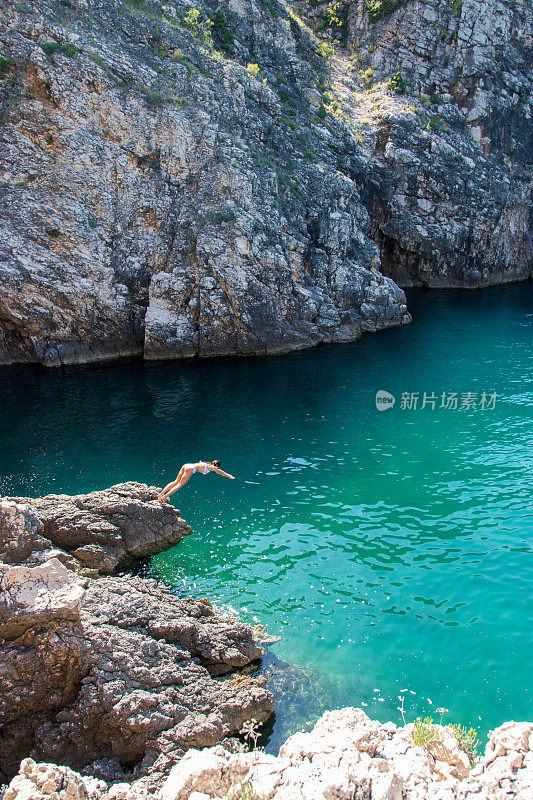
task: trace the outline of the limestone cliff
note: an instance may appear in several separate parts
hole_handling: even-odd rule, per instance
[[[454,286],[474,287],[526,278],[532,273],[532,150],[533,7],[523,0],[434,0],[350,0],[334,2],[298,3],[299,8],[310,15],[311,24],[346,44],[354,82],[366,85],[367,102],[354,104],[354,88],[343,91],[345,114],[359,132],[368,160],[361,168],[357,180],[363,201],[372,219],[372,235],[380,247],[382,270],[401,285]],[[397,114],[387,96],[393,94],[405,100],[409,114]]]
[[[102,0],[7,0],[0,13],[0,196],[0,363],[27,361],[55,365],[140,353],[153,360],[198,355],[265,353],[353,339],[362,332],[410,321],[400,285],[477,286],[526,278],[531,272],[531,122],[532,8],[521,0],[438,0],[430,5],[420,0],[296,0],[295,5],[320,37],[288,6],[276,0]]]
[[[370,3],[373,15],[364,0],[356,0],[349,8],[349,45],[373,71],[374,80],[393,80],[416,100],[417,118],[421,119],[420,104],[426,109],[430,136],[412,126],[393,126],[384,147],[380,170],[382,187],[373,198],[373,223],[376,240],[380,243],[383,269],[402,284],[455,285],[484,285],[527,277],[531,272],[533,127],[532,122],[533,6],[521,0],[438,0],[431,2]],[[391,14],[380,13],[389,6],[397,9]]]
[[[67,3],[39,0],[30,5],[8,3],[1,16],[3,110],[0,132],[3,164],[0,323],[0,360],[69,363],[143,352],[147,358],[268,352],[354,338],[359,332],[408,321],[403,292],[378,272],[378,249],[370,238],[370,222],[348,167],[354,143],[336,119],[327,127],[312,124],[313,84],[324,63],[312,38],[288,17],[285,6],[233,2],[218,9],[147,0],[71,0]]]

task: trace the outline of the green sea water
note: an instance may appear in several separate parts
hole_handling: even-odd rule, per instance
[[[172,499],[195,532],[178,546],[153,558],[144,568],[182,594],[206,596],[250,622],[260,621],[279,641],[271,646],[266,671],[283,670],[283,660],[306,669],[286,675],[268,742],[271,750],[292,730],[309,724],[322,707],[363,706],[372,717],[399,722],[398,696],[404,695],[407,720],[447,707],[446,720],[475,726],[482,733],[508,719],[533,719],[532,671],[533,653],[532,465],[533,449],[533,283],[470,292],[450,290],[408,293],[413,324],[365,336],[356,342],[266,358],[150,363],[136,360],[55,371],[23,366],[1,369],[0,492],[33,495],[49,492],[84,492],[129,479],[164,485],[185,461],[219,458],[236,480],[197,475]],[[395,407],[379,412],[374,402],[377,390],[385,390],[396,397]],[[457,394],[459,408],[440,407],[453,391]],[[417,408],[402,407],[402,396],[409,398],[418,392]]]

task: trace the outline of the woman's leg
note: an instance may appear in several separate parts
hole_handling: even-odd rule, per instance
[[[193,473],[191,469],[191,471],[186,471],[179,482],[175,485],[167,493],[166,491],[165,497],[167,498],[185,485],[191,477]]]
[[[162,491],[157,497],[160,501],[167,493],[167,492],[178,484],[182,478],[185,471],[182,466],[175,480],[169,483]]]

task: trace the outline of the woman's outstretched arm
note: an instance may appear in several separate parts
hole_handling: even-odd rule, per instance
[[[217,467],[215,467],[211,468],[219,474],[230,479],[234,479],[236,478],[232,475],[224,471]]]

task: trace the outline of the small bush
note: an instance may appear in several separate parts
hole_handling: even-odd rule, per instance
[[[406,93],[406,86],[403,77],[399,71],[388,81],[388,86],[394,93],[402,95]]]
[[[461,17],[462,11],[462,0],[454,0],[452,5],[452,9],[455,16],[459,18]]]
[[[478,751],[480,743],[477,737],[476,729],[463,727],[459,724],[451,724],[449,726],[453,731],[460,747],[467,755],[470,761],[471,765],[473,765],[478,755]]]
[[[98,54],[94,53],[89,53],[88,56],[92,61],[100,66],[104,66],[105,62],[103,58]]]
[[[341,0],[331,0],[327,8],[326,15],[326,24],[329,28],[334,38],[342,44],[345,45],[347,41],[348,31],[348,19],[349,5]]]
[[[372,88],[373,82],[373,70],[370,66],[369,68],[360,72],[360,76],[364,86],[367,90]]]
[[[263,4],[270,12],[273,17],[278,17],[280,16],[279,12],[272,3],[267,0],[263,0]]]
[[[213,46],[211,31],[213,23],[209,18],[203,17],[199,9],[191,7],[185,16],[184,21],[184,26],[188,29],[192,36],[207,45]]]
[[[443,130],[446,126],[444,119],[440,115],[436,115],[430,118],[425,129],[429,132],[434,131],[438,132]]]
[[[356,72],[360,70],[364,64],[364,60],[361,55],[362,54],[355,52],[350,57],[350,69],[352,72]]]
[[[70,43],[65,44],[61,44],[57,42],[49,42],[47,43],[43,43],[41,46],[45,53],[50,56],[55,53],[61,53],[71,57],[75,56],[78,51],[74,45]]]
[[[234,40],[234,36],[228,25],[226,18],[222,10],[220,9],[215,12],[213,19],[213,33],[216,39],[224,49],[229,50],[232,48]]]
[[[6,59],[2,57],[0,57],[0,78],[2,78],[11,68],[14,64],[14,62],[9,59]]]
[[[247,781],[247,782],[239,784],[231,789],[228,795],[231,800],[256,800],[257,797],[253,789],[251,782]]]
[[[183,98],[177,98],[168,91],[164,92],[136,81],[132,86],[133,89],[144,95],[149,104],[155,106],[161,106],[178,102],[179,106],[183,104]]]
[[[375,21],[385,18],[404,5],[405,0],[366,0],[366,5],[367,11],[372,20]]]
[[[236,214],[233,212],[227,212],[217,211],[215,212],[210,212],[209,215],[212,221],[218,224],[226,222],[230,222],[236,220]]]
[[[323,41],[319,46],[319,51],[321,56],[325,59],[330,59],[334,54],[334,49],[332,45]]]
[[[247,66],[247,72],[249,76],[255,78],[259,78],[260,72],[260,68],[258,64],[256,63],[248,63]]]
[[[410,740],[413,745],[425,748],[433,741],[437,741],[441,738],[439,730],[433,723],[433,718],[429,717],[422,719],[418,716],[414,722],[413,730],[410,735]]]

